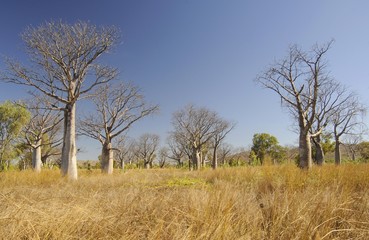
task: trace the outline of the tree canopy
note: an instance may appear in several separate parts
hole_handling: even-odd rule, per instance
[[[0,169],[2,170],[6,168],[11,160],[15,157],[14,145],[17,138],[20,134],[22,129],[29,120],[30,114],[25,107],[19,104],[13,103],[7,101],[0,105]]]

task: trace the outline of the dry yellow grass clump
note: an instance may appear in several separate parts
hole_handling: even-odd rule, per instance
[[[0,238],[5,239],[369,239],[369,165],[347,165],[339,167],[329,166],[315,168],[308,172],[300,170],[293,166],[273,166],[234,168],[188,172],[184,170],[131,170],[125,173],[116,173],[110,177],[96,172],[82,172],[79,180],[73,183],[61,178],[58,171],[44,171],[39,175],[32,172],[12,172],[0,173]]]

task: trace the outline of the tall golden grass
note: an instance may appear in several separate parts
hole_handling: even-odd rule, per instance
[[[30,171],[0,173],[0,239],[7,239],[369,239],[369,165],[359,165],[331,166],[317,167],[308,172],[300,170],[294,166],[273,166],[233,168],[192,172],[171,169],[163,170],[133,170],[108,176],[95,172],[81,171],[79,181],[72,182],[61,178],[58,171],[45,170],[39,175]]]

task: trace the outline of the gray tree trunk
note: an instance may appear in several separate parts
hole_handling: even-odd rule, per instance
[[[203,152],[201,150],[200,152],[200,158],[201,164],[201,168],[205,168],[206,164],[207,156],[204,156]]]
[[[196,170],[197,170],[201,169],[202,161],[201,151],[200,150],[196,150],[195,159],[196,157]]]
[[[299,167],[303,169],[310,169],[312,166],[312,159],[311,142],[310,137],[307,131],[300,130],[299,143]]]
[[[340,165],[341,163],[341,156],[340,147],[340,143],[339,139],[336,139],[335,142],[335,163],[336,165]]]
[[[62,176],[66,176],[72,180],[77,180],[78,178],[77,166],[76,151],[76,132],[75,125],[76,103],[66,104],[66,108],[64,114],[64,134],[62,151],[61,162],[62,160],[61,166],[61,170]]]
[[[112,174],[113,172],[114,153],[114,152],[112,149],[112,145],[110,142],[106,141],[103,145],[102,148],[102,152],[101,156],[102,162],[101,169],[102,167],[102,172],[108,174]]]
[[[213,152],[213,156],[212,167],[213,169],[217,169],[218,165],[217,152],[217,148],[215,145]]]
[[[149,162],[145,160],[144,163],[144,168],[146,169],[150,169],[150,163]]]
[[[41,138],[40,141],[39,139],[34,147],[32,147],[32,167],[35,172],[41,172],[42,163],[41,156]]]
[[[193,148],[192,159],[193,169],[195,170],[199,170],[201,166],[201,154],[200,150],[196,149],[198,148]]]
[[[316,159],[317,165],[322,166],[325,162],[324,156],[324,152],[321,144],[319,143],[320,144],[316,144]]]
[[[321,166],[323,165],[325,161],[324,157],[324,153],[323,148],[321,142],[321,137],[319,136],[318,135],[315,139],[314,143],[316,148],[316,161],[317,165]]]
[[[123,158],[121,161],[121,168],[123,172],[125,168],[125,163]]]

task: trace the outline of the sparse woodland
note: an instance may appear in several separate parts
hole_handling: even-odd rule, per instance
[[[101,59],[116,47],[120,38],[118,29],[112,26],[100,27],[84,22],[69,24],[59,21],[28,28],[21,34],[30,62],[20,63],[13,59],[6,59],[7,70],[1,72],[1,80],[9,84],[27,86],[32,95],[13,103],[9,101],[0,104],[0,222],[0,237],[6,239],[369,239],[369,142],[365,141],[367,131],[364,119],[366,108],[357,94],[330,76],[326,54],[335,44],[331,41],[305,50],[296,45],[290,47],[287,55],[271,64],[254,79],[257,84],[274,93],[293,120],[294,129],[298,135],[298,146],[281,146],[276,137],[266,133],[255,133],[250,148],[236,149],[227,142],[227,134],[238,129],[235,122],[206,107],[189,104],[173,113],[171,123],[172,129],[165,140],[155,132],[144,134],[136,139],[130,138],[128,130],[147,115],[154,117],[160,106],[148,103],[143,93],[134,83],[119,80],[118,69],[105,65]],[[79,150],[75,139],[79,133],[101,143],[101,154],[94,160],[77,161],[76,154]],[[90,102],[92,106],[87,115],[80,115],[78,105],[82,100]]]

